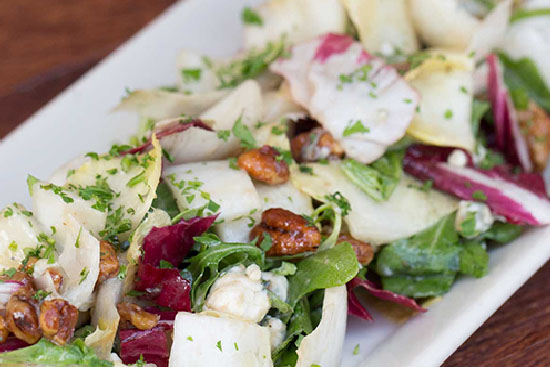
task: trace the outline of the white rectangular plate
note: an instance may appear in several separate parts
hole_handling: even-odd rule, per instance
[[[16,201],[29,203],[25,180],[28,173],[46,179],[57,167],[74,157],[89,151],[104,151],[114,142],[123,141],[136,130],[137,121],[108,113],[125,93],[125,87],[136,89],[175,83],[177,77],[176,58],[179,51],[185,48],[207,53],[212,56],[227,55],[237,51],[241,42],[240,12],[243,6],[256,4],[262,1],[228,0],[188,0],[174,5],[164,14],[37,113],[0,143],[1,205]],[[375,322],[370,323],[349,317],[343,366],[402,367],[408,366],[429,367],[439,365],[543,264],[550,258],[550,247],[544,239],[550,237],[550,228],[541,228],[527,233],[515,242],[491,251],[489,275],[481,279],[466,278],[459,280],[443,300],[433,305],[426,314],[420,315],[402,325],[395,324],[374,312]],[[353,348],[360,343],[360,353],[353,356]]]

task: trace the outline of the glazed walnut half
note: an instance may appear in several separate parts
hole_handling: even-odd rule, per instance
[[[341,244],[342,243],[347,242],[351,244],[356,255],[357,259],[362,265],[366,265],[370,263],[373,259],[374,255],[374,251],[371,245],[368,243],[355,239],[349,235],[343,234],[338,237],[337,244]]]
[[[299,162],[311,162],[318,161],[322,159],[333,159],[342,158],[344,154],[344,150],[328,131],[318,128],[313,129],[313,130],[296,135],[291,141],[291,147],[293,158]]]
[[[250,235],[250,239],[258,238],[258,244],[260,244],[264,238],[266,233],[269,234],[272,240],[272,245],[266,255],[284,255],[295,254],[314,250],[320,245],[321,239],[321,234],[317,227],[310,225],[302,216],[295,214],[290,211],[278,208],[273,208],[263,212],[261,223],[253,228]]]
[[[547,163],[550,152],[550,117],[545,110],[540,107],[535,102],[530,102],[526,111],[518,111],[518,118],[522,131],[525,135],[530,157],[537,171],[543,171]]]
[[[283,159],[281,153],[272,147],[267,145],[265,145],[260,148],[249,150],[240,155],[238,159],[238,164],[240,168],[248,172],[251,177],[258,181],[271,185],[275,185],[284,183],[288,181],[290,176],[290,171],[288,165]]]
[[[98,283],[102,282],[117,275],[119,271],[119,263],[116,251],[110,243],[106,241],[100,241],[100,259],[99,270]]]
[[[144,310],[139,306],[132,303],[125,302],[117,304],[117,309],[122,323],[128,324],[129,323],[133,326],[141,330],[147,330],[152,328],[156,326],[159,320],[159,316],[148,312]]]
[[[34,344],[40,339],[41,335],[36,307],[36,303],[32,297],[32,295],[27,287],[23,287],[11,296],[6,306],[6,311],[5,322],[6,328],[14,334],[16,338],[24,341],[30,344]]]
[[[47,339],[51,340],[60,345],[66,344],[72,337],[74,333],[78,317],[78,309],[74,306],[70,304],[65,300],[61,299],[45,300],[40,307],[40,312],[39,323],[44,335]]]

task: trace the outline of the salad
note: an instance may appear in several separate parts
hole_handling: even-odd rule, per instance
[[[27,177],[33,211],[16,202],[0,211],[0,365],[121,366],[228,366],[339,367],[348,316],[373,321],[374,307],[389,317],[419,318],[461,278],[486,276],[491,247],[506,245],[531,227],[550,225],[549,177],[550,133],[550,36],[550,2],[545,0],[270,0],[255,8],[243,8],[244,46],[238,55],[216,59],[185,50],[178,58],[178,84],[147,90],[128,90],[115,110],[136,113],[136,127],[127,141],[113,145],[108,152],[89,152],[60,167],[50,178]]]

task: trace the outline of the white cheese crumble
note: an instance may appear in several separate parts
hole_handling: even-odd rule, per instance
[[[460,167],[465,167],[468,161],[468,160],[467,156],[465,152],[459,149],[456,149],[452,151],[447,160],[447,163],[453,166]]]
[[[278,318],[267,316],[263,323],[262,321],[262,326],[267,327],[269,330],[270,335],[271,349],[273,350],[276,348],[284,341],[286,330],[285,324]]]
[[[258,265],[252,264],[246,268],[242,265],[232,267],[227,272],[214,282],[206,300],[205,306],[205,310],[212,310],[223,313],[245,320],[257,323],[263,319],[270,309],[270,303],[268,293],[264,288],[261,279],[261,271]]]
[[[495,218],[487,205],[479,202],[463,200],[459,202],[455,223],[455,227],[460,234],[467,238],[473,238],[488,230],[493,225]]]
[[[270,272],[265,272],[260,276],[265,283],[266,288],[275,294],[282,301],[286,302],[287,298],[288,291],[289,285],[287,278],[281,275],[276,275]]]

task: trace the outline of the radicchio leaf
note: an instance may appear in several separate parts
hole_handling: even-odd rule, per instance
[[[162,127],[162,128],[157,130],[155,134],[160,141],[164,137],[182,132],[192,127],[198,127],[208,131],[212,131],[211,127],[200,120],[196,119],[190,121],[173,123]],[[140,153],[145,151],[152,146],[151,138],[148,141],[141,145],[137,147],[121,152],[120,155],[123,156],[129,154],[133,154]]]
[[[179,266],[185,256],[189,251],[194,243],[193,238],[200,235],[208,229],[213,223],[218,216],[209,216],[207,217],[194,217],[187,221],[183,220],[176,224],[163,227],[153,227],[147,236],[144,238],[142,247],[143,249],[142,264],[148,264],[154,266],[159,266],[161,260],[169,262],[175,267]]]
[[[357,297],[353,292],[355,288],[362,287],[374,297],[410,308],[417,312],[426,312],[427,310],[416,303],[414,300],[402,295],[397,294],[387,290],[384,290],[379,287],[372,281],[356,277],[346,284],[348,294],[348,314],[361,318],[365,320],[372,321],[373,319],[369,312],[367,311],[359,301]]]
[[[168,367],[169,353],[168,339],[164,330],[158,326],[149,330],[127,329],[123,329],[119,331],[120,345],[120,359],[126,364],[131,364],[136,363],[143,355],[143,360],[157,365],[157,367]]]
[[[135,290],[146,292],[146,297],[155,301],[159,306],[168,307],[176,311],[191,311],[190,293],[191,287],[189,281],[181,277],[178,269],[174,268],[157,268],[148,264],[140,264],[138,271],[138,279],[135,285]]]
[[[446,155],[441,152],[440,148],[414,145],[408,148],[403,163],[404,171],[420,180],[431,180],[435,188],[449,193],[461,199],[483,201],[489,206],[493,213],[505,217],[508,222],[516,224],[539,225],[550,224],[550,203],[545,197],[543,180],[539,175],[531,174],[525,174],[513,175],[507,166],[503,166],[489,170],[475,169],[471,163],[463,167],[456,166],[449,164],[445,161]]]
[[[29,344],[10,335],[4,343],[0,344],[0,353],[8,352],[12,351],[28,346]]]
[[[505,83],[498,58],[494,53],[487,57],[488,71],[487,87],[489,99],[492,105],[496,137],[496,145],[499,150],[503,152],[508,162],[520,165],[524,171],[528,172],[532,170],[533,166],[529,156],[529,152],[525,138],[521,133],[514,106]]]

